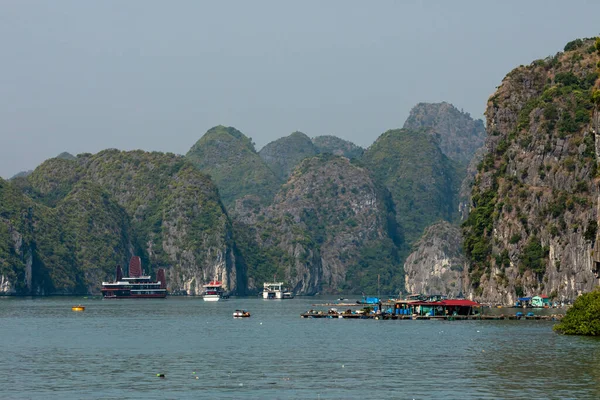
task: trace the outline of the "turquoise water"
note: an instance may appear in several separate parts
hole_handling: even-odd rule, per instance
[[[539,399],[600,399],[600,339],[562,336],[552,332],[552,322],[540,321],[390,321],[323,319],[302,319],[298,315],[324,299],[306,297],[277,302],[247,297],[209,304],[198,298],[171,298],[162,300],[111,300],[72,298],[0,298],[0,396],[4,399],[188,399],[207,398],[230,399]],[[249,309],[253,316],[247,319],[232,319],[232,312],[239,308]],[[87,307],[84,313],[71,312],[71,306],[81,303]],[[166,375],[164,379],[157,377],[158,372]]]

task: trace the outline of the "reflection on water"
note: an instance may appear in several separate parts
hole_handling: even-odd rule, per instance
[[[0,377],[3,398],[79,399],[84,398],[142,398],[146,399],[217,398],[228,399],[251,398],[331,399],[464,398],[482,399],[503,398],[600,398],[600,341],[596,339],[560,336],[552,332],[552,321],[377,321],[373,320],[301,319],[299,314],[321,300],[307,298],[279,301],[243,298],[208,304],[197,298],[174,298],[163,300],[111,300],[68,298],[32,299],[0,298]],[[232,319],[234,309],[249,309],[253,316],[247,319]],[[71,312],[71,305],[80,303],[87,307],[84,313]],[[157,378],[156,373],[165,373],[165,379]],[[502,309],[505,314],[513,313],[512,309]]]

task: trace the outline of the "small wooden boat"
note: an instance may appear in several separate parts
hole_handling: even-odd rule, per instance
[[[75,305],[77,306],[72,306],[72,311],[83,311],[85,310],[85,306],[79,305]]]
[[[243,310],[235,310],[233,314],[233,317],[236,318],[246,318],[251,316],[249,311]]]

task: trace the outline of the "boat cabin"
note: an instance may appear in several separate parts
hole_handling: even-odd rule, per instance
[[[263,290],[262,295],[264,299],[283,299],[284,287],[283,288],[284,282],[268,282],[263,284]]]

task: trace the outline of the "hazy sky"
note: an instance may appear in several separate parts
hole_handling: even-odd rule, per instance
[[[157,150],[184,154],[205,131],[217,124],[234,126],[255,140],[258,149],[268,142],[299,129],[312,137],[329,133],[368,147],[386,129],[401,127],[411,107],[417,103],[447,101],[481,119],[488,98],[511,68],[557,53],[571,39],[599,34],[600,1],[321,1],[131,1],[0,0],[0,176],[7,178],[20,171],[30,169],[65,150],[71,153],[96,152],[106,148]]]

